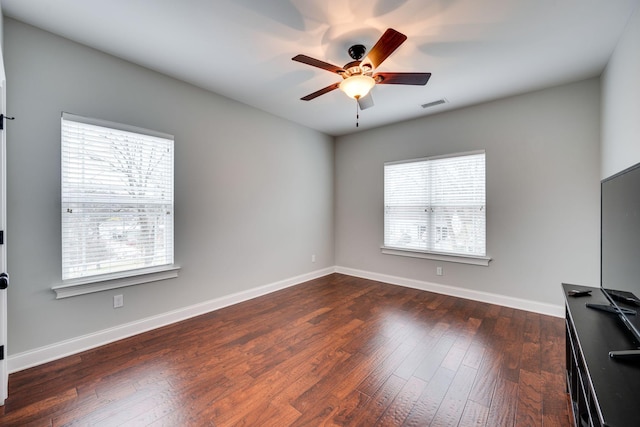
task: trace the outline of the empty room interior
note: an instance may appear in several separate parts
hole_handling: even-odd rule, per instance
[[[585,298],[601,298],[601,183],[640,162],[640,1],[454,0],[301,1],[1,0],[2,126],[0,256],[8,287],[0,291],[1,425],[434,425],[607,425],[615,411],[611,392],[594,377],[586,408],[571,392],[571,342],[576,355],[590,348],[578,321],[586,300],[567,296],[562,282],[594,290]],[[616,314],[589,311],[585,316],[621,326],[613,335],[628,336]],[[640,387],[640,360],[629,363],[631,387]],[[583,379],[601,367],[584,355],[581,374]],[[369,87],[354,95],[347,90],[356,79]],[[109,144],[114,154],[103,154],[98,144]],[[419,190],[427,201],[408,201]],[[112,181],[97,181],[108,168]]]

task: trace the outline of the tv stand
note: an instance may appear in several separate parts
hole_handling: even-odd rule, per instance
[[[566,369],[567,389],[571,398],[574,426],[640,426],[640,406],[637,401],[640,394],[640,343],[634,341],[633,336],[626,328],[617,315],[607,315],[598,310],[588,308],[585,303],[611,307],[599,288],[570,285],[562,285],[565,298],[566,320]],[[572,297],[566,296],[568,291],[573,289],[591,290],[591,296]],[[610,356],[609,352],[614,349],[614,355]]]

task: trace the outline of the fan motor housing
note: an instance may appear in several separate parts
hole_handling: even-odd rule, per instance
[[[363,58],[366,51],[366,47],[364,45],[360,44],[355,44],[357,45],[352,45],[348,50],[348,52],[351,58],[357,61],[361,60]]]

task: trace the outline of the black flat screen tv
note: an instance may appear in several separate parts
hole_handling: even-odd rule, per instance
[[[640,298],[640,239],[640,163],[601,181],[601,288],[615,312],[634,337],[635,349],[611,352],[610,356],[640,356]]]

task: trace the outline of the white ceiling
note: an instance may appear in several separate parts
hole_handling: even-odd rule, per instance
[[[432,77],[426,86],[377,85],[372,91],[376,106],[360,113],[360,130],[599,75],[603,70],[630,16],[640,0],[196,0],[0,0],[4,14],[54,33],[331,135],[342,135],[355,131],[355,102],[338,89],[306,103],[299,98],[340,80],[336,74],[293,61],[292,57],[300,53],[340,66],[350,61],[346,48],[359,43],[370,49],[387,27],[394,28],[409,37],[380,67],[377,71],[432,72]],[[424,110],[420,105],[446,97],[449,103]]]

